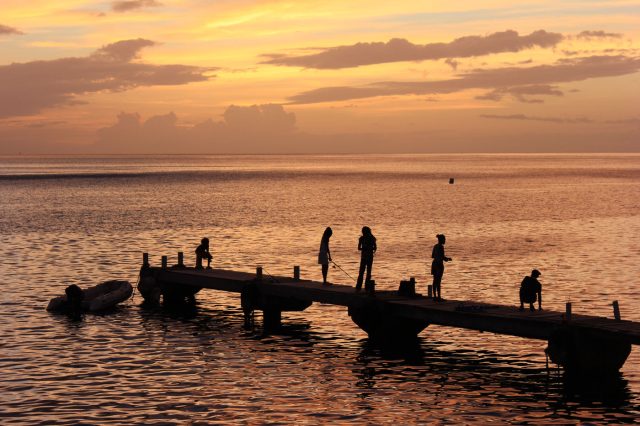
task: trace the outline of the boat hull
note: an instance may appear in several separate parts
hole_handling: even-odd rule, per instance
[[[133,289],[129,281],[111,280],[83,290],[84,299],[81,304],[82,311],[91,312],[98,312],[110,309],[114,307],[119,303],[126,301],[132,295]],[[51,299],[47,307],[47,311],[59,312],[69,310],[69,306],[66,295],[62,295]]]

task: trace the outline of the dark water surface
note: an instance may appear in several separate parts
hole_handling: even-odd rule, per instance
[[[303,278],[320,279],[317,251],[323,229],[330,224],[335,232],[330,244],[334,260],[353,276],[357,273],[357,239],[364,224],[371,227],[379,242],[373,274],[380,288],[395,289],[400,279],[415,275],[422,293],[430,279],[428,267],[436,233],[447,234],[447,255],[453,257],[443,279],[443,297],[517,304],[520,279],[534,267],[541,269],[545,308],[561,310],[570,299],[574,312],[611,316],[611,300],[619,300],[623,318],[640,321],[640,155],[424,155],[416,156],[247,156],[153,157],[0,157],[0,424],[86,424],[329,423],[599,423],[636,422],[640,412],[640,357],[635,347],[619,376],[607,382],[575,383],[545,369],[544,342],[435,326],[421,333],[419,346],[393,351],[372,346],[341,307],[316,304],[302,313],[285,313],[283,333],[266,337],[260,330],[244,331],[238,295],[203,291],[193,312],[142,308],[139,294],[111,314],[85,316],[80,322],[44,311],[47,301],[72,283],[85,287],[111,278],[136,281],[142,252],[149,252],[157,265],[161,256],[185,251],[187,264],[201,236],[210,237],[215,266],[250,271],[261,264],[269,274],[290,274],[293,265],[301,265]],[[348,285],[349,277],[331,268],[329,280]]]

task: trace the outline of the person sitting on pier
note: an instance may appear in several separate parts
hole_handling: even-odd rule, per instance
[[[448,262],[453,259],[445,256],[444,246],[446,242],[446,238],[444,234],[437,234],[438,243],[432,248],[432,257],[433,259],[431,267],[431,273],[433,276],[433,301],[442,301],[441,294],[441,283],[444,271],[444,262]]]
[[[323,285],[328,285],[327,278],[328,271],[329,267],[329,262],[332,261],[329,246],[329,241],[332,235],[332,229],[329,227],[327,227],[324,232],[321,241],[318,257],[318,263],[322,265]]]
[[[209,251],[209,238],[202,238],[201,243],[195,250],[196,256],[196,269],[203,269],[202,260],[206,258],[207,260],[207,269],[211,269],[210,262],[211,264],[212,256]]]
[[[359,273],[356,286],[357,293],[361,290],[363,281],[363,276],[366,268],[366,282],[368,283],[371,279],[371,272],[374,255],[377,249],[376,239],[373,235],[369,227],[366,226],[362,228],[362,235],[359,239],[358,246],[358,250],[361,251],[361,259]]]
[[[529,303],[529,307],[531,311],[535,311],[534,304],[538,300],[538,310],[542,310],[541,304],[542,302],[541,291],[542,287],[540,283],[537,279],[541,274],[537,269],[533,269],[530,276],[526,276],[522,281],[519,293],[520,299],[520,311],[524,310],[524,303]]]

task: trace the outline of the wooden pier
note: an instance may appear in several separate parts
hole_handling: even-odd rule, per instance
[[[439,302],[420,296],[400,296],[397,291],[355,292],[353,287],[335,284],[328,285],[299,278],[299,268],[294,269],[294,277],[264,276],[260,267],[253,273],[216,269],[196,269],[178,265],[169,268],[164,257],[162,267],[150,267],[146,255],[138,288],[145,299],[158,301],[161,294],[165,301],[182,301],[192,298],[201,288],[238,293],[246,318],[251,318],[254,310],[262,310],[265,327],[276,327],[280,324],[282,311],[303,311],[314,302],[346,306],[353,321],[373,339],[388,344],[399,344],[414,338],[430,324],[434,324],[548,341],[547,353],[554,362],[564,366],[567,370],[592,373],[618,371],[627,359],[633,345],[640,345],[640,323],[616,319],[554,311],[520,311],[518,307],[450,299]]]

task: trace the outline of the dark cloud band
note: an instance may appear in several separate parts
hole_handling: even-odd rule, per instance
[[[87,57],[74,57],[24,63],[16,63],[0,66],[0,98],[8,101],[0,103],[0,118],[5,117],[35,114],[46,108],[77,104],[80,95],[104,91],[117,92],[145,86],[179,85],[208,80],[212,71],[216,69],[183,65],[153,65],[134,61],[144,47],[156,45],[153,41],[142,39],[120,41],[103,47]]]
[[[448,43],[431,43],[423,45],[413,44],[405,39],[395,38],[388,42],[360,43],[353,45],[332,47],[317,53],[299,56],[291,56],[278,54],[266,55],[269,59],[263,62],[267,64],[322,69],[337,69],[392,62],[433,60],[455,58],[472,57],[505,52],[515,52],[536,47],[548,48],[556,45],[564,39],[562,34],[539,30],[522,36],[512,29],[483,36],[469,36],[458,38]]]
[[[627,75],[640,71],[640,57],[630,57],[622,55],[613,56],[593,56],[560,60],[553,64],[528,67],[509,67],[493,69],[479,69],[464,73],[453,79],[436,81],[400,82],[389,81],[373,83],[365,86],[350,86],[328,87],[308,91],[292,96],[288,99],[290,104],[305,104],[360,99],[381,96],[406,95],[445,94],[471,89],[488,89],[494,91],[494,96],[508,94],[521,96],[530,95],[547,95],[560,96],[559,90],[551,85],[595,78]]]
[[[0,24],[0,35],[20,35],[24,33],[12,27]]]
[[[125,0],[123,1],[116,1],[112,2],[112,10],[119,13],[132,11],[133,10],[145,8],[150,7],[157,7],[162,5],[161,3],[155,0]]]

